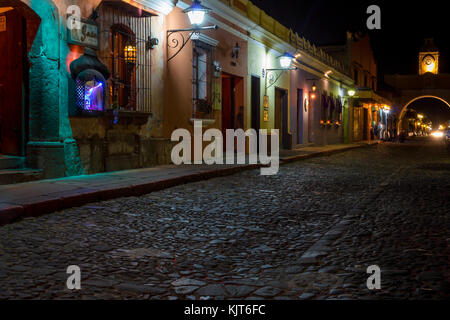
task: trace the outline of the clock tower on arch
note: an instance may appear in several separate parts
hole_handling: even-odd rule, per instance
[[[434,44],[434,40],[431,38],[427,38],[429,39],[425,39],[425,43],[419,53],[419,75],[422,75],[426,73],[438,74],[439,56],[439,51]]]

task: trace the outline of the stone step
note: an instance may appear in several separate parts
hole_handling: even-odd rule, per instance
[[[0,155],[0,170],[7,169],[23,168],[25,159],[23,157],[9,156],[4,155]]]
[[[39,169],[4,169],[0,171],[0,185],[13,184],[17,183],[33,181],[43,179],[43,171]]]

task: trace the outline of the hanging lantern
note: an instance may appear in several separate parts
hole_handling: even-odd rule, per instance
[[[125,46],[124,51],[124,59],[126,63],[133,64],[133,65],[136,64],[136,48],[134,45],[130,44],[129,44]]]
[[[194,0],[191,6],[184,10],[183,12],[187,14],[192,25],[196,26],[201,25],[203,21],[206,14],[207,13],[211,11],[211,9],[204,6],[198,0]]]
[[[290,68],[291,64],[295,57],[291,54],[289,53],[285,53],[285,54],[279,57],[279,62],[281,66],[283,69],[287,69]]]

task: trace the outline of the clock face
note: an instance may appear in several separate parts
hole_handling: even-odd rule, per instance
[[[430,55],[428,55],[424,57],[423,60],[423,61],[426,66],[430,66],[434,64],[434,57]]]
[[[435,59],[432,55],[428,54],[424,56],[422,60],[422,69],[426,72],[436,73],[436,63]]]

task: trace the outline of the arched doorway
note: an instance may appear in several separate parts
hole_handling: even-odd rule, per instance
[[[29,67],[28,54],[39,26],[41,20],[38,15],[25,4],[9,1],[3,1],[0,10],[0,154],[19,156],[25,156],[25,147],[28,140],[29,89]]]
[[[414,103],[422,99],[435,99],[442,102],[450,108],[450,103],[444,99],[440,97],[432,95],[422,95],[424,96],[419,96],[411,99],[404,105],[400,113],[399,120],[397,124],[397,128],[399,133],[403,128],[402,127],[404,118],[409,107]]]

